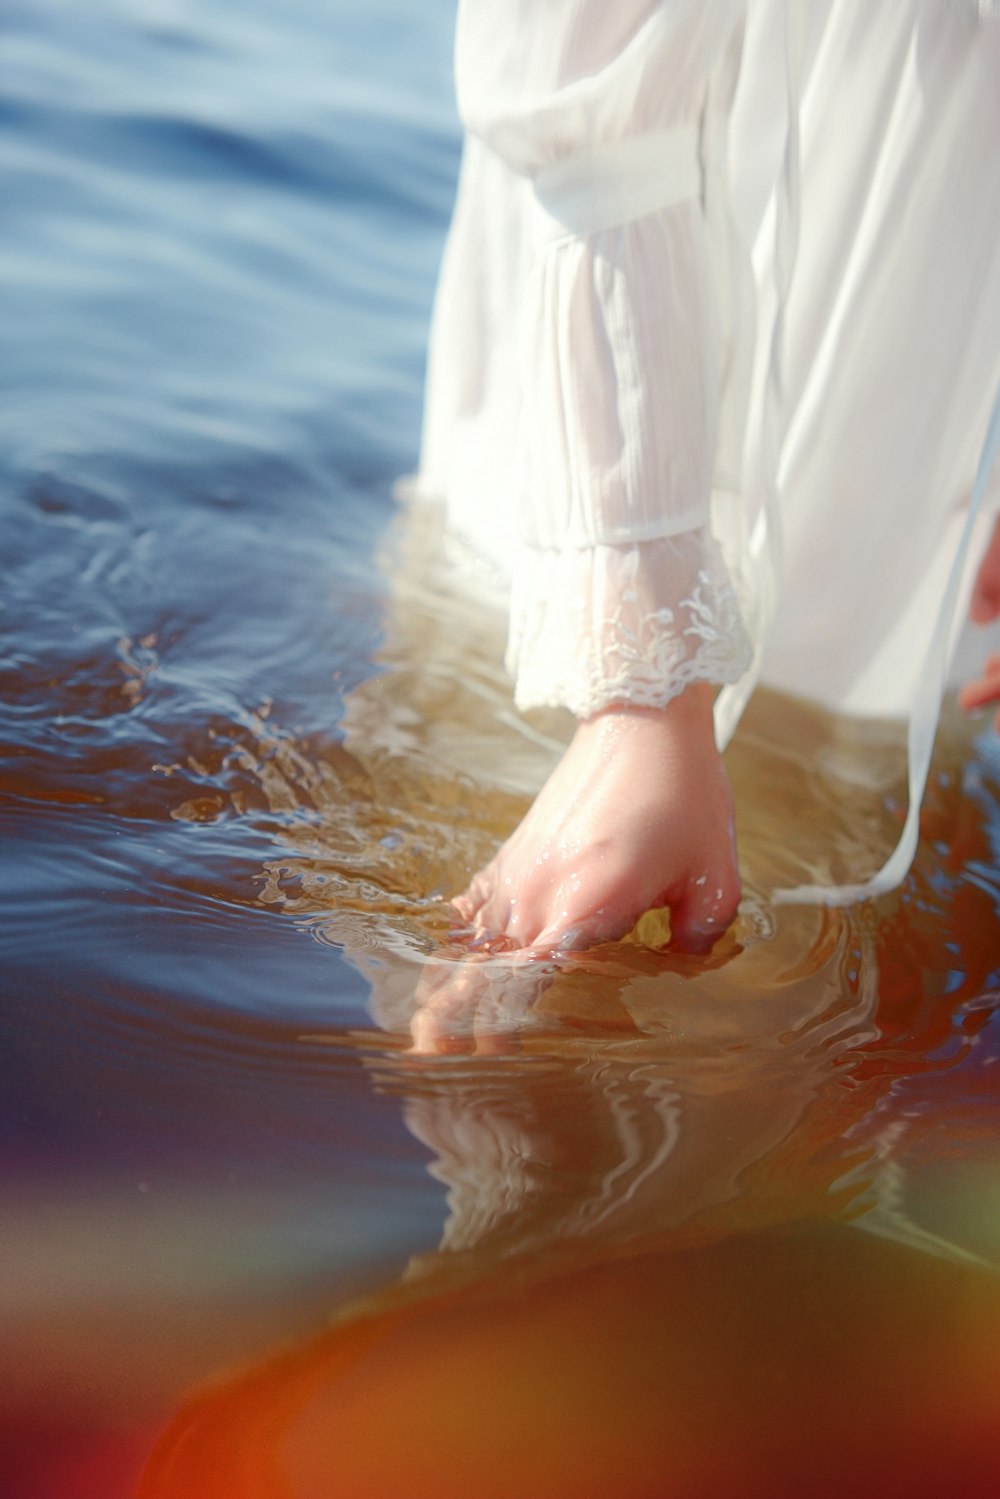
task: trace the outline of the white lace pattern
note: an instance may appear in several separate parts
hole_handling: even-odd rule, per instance
[[[628,545],[599,545],[569,550],[524,549],[514,574],[507,667],[516,675],[518,707],[564,706],[583,719],[619,700],[646,707],[663,707],[692,682],[726,683],[736,681],[749,666],[752,649],[732,579],[709,527],[700,527],[683,533]]]

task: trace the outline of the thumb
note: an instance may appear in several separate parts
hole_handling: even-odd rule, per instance
[[[739,877],[735,870],[725,874],[705,873],[688,880],[677,899],[671,903],[671,948],[679,952],[695,955],[705,955],[729,927],[737,914],[741,891]]]

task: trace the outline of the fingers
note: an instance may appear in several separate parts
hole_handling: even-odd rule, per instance
[[[471,925],[490,896],[491,888],[489,877],[490,867],[477,873],[465,891],[454,897],[451,902],[463,921]]]
[[[427,1055],[463,1054],[476,1050],[476,1021],[490,982],[478,955],[470,955],[460,960],[441,960],[430,963],[422,976],[415,995],[416,1005],[410,1024],[413,1053]]]
[[[637,910],[626,913],[618,907],[601,908],[580,919],[574,919],[566,909],[560,909],[557,917],[544,927],[531,942],[531,952],[538,957],[583,951],[620,938],[629,932],[642,912]]]
[[[466,891],[452,900],[452,904],[466,925],[473,928],[477,936],[488,940],[510,938],[517,945],[524,945],[519,932],[522,922],[517,908],[518,902],[511,880],[502,878],[498,864],[494,861],[474,877]]]
[[[464,945],[471,947],[485,946],[495,950],[528,948],[533,946],[538,933],[546,923],[546,912],[559,902],[548,881],[517,881],[504,871],[503,865],[496,860],[475,876],[466,891],[450,902],[472,934],[463,938]]]
[[[984,666],[982,676],[977,680],[967,684],[960,689],[958,700],[963,710],[970,712],[996,702],[1000,702],[1000,653],[994,653],[988,657]]]
[[[989,624],[1000,615],[1000,575],[996,578],[985,580],[981,577],[977,581],[970,605],[970,618],[974,624]]]
[[[500,958],[483,954],[471,954],[458,960],[437,960],[428,965],[416,990],[416,1008],[409,1025],[412,1039],[411,1052],[416,1055],[490,1054],[508,1055],[520,1050],[519,1034],[540,994],[551,982],[553,968],[531,960],[525,952]]]
[[[605,903],[595,909],[577,884],[547,892],[547,898],[536,912],[536,902],[523,900],[521,914],[514,914],[516,899],[488,891],[481,875],[469,888],[477,887],[478,902],[461,897],[454,902],[457,910],[473,913],[468,923],[473,933],[464,943],[471,955],[522,954],[531,960],[582,951],[625,937],[647,907],[629,888],[603,891]],[[714,870],[686,880],[665,903],[671,912],[671,949],[690,955],[706,954],[731,925],[738,911],[741,889],[734,855],[722,870]]]
[[[723,875],[703,874],[686,885],[679,899],[671,903],[671,948],[679,952],[698,956],[706,954],[729,927],[737,915],[741,892],[739,878],[735,868]]]
[[[976,578],[970,609],[970,617],[975,624],[988,624],[1000,616],[1000,520],[998,520]]]

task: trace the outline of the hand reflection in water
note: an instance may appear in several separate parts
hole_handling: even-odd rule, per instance
[[[426,1499],[550,1492],[554,1473],[566,1494],[661,1493],[662,1474],[699,1477],[689,1492],[719,1492],[716,1453],[773,1480],[790,1464],[785,1492],[810,1492],[817,1412],[839,1477],[902,1461],[926,1430],[978,1455],[990,1412],[1000,1307],[995,1272],[907,1219],[905,1160],[923,1144],[931,1164],[949,1149],[940,1086],[967,1095],[976,1078],[956,1065],[964,1054],[985,1075],[998,1040],[972,1051],[993,1006],[968,983],[949,996],[919,986],[913,910],[895,923],[851,925],[840,913],[797,927],[790,911],[772,941],[748,946],[737,963],[683,978],[654,953],[620,948],[592,961],[590,973],[554,966],[543,993],[520,987],[523,965],[507,965],[509,983],[475,962],[479,1035],[466,1007],[440,1010],[430,1055],[370,1039],[368,1066],[378,1092],[400,1099],[408,1128],[430,1151],[429,1171],[447,1188],[447,1214],[438,1251],[412,1260],[401,1282],[344,1311],[333,1329],[193,1398],[162,1438],[139,1489],[142,1499],[199,1499],[229,1493],[275,1499],[331,1492]],[[414,955],[365,947],[350,954],[373,984],[373,1011],[397,1037],[414,1020]],[[856,1446],[893,1391],[908,1420]],[[906,1247],[850,1232],[852,1222]],[[789,1455],[790,1432],[801,1434],[802,1450]]]
[[[444,1054],[471,1050],[483,1054],[509,1054],[519,1049],[519,1032],[530,1022],[536,1003],[551,982],[555,966],[530,955],[468,952],[430,961],[423,970],[415,992],[415,1005],[410,1027],[415,1054]]]
[[[780,1175],[767,1176],[762,1189],[746,1192],[746,1173],[791,1136],[811,1103],[829,1082],[842,1052],[869,1024],[873,996],[866,984],[830,1003],[851,930],[842,919],[815,912],[787,918],[788,943],[757,943],[737,966],[718,955],[708,964],[626,944],[543,964],[516,954],[450,954],[425,963],[415,984],[413,959],[363,950],[349,953],[372,985],[371,1010],[385,1030],[411,1038],[409,1047],[373,1065],[379,1085],[402,1097],[406,1124],[434,1155],[433,1174],[447,1186],[450,1213],[441,1244],[448,1256],[421,1262],[420,1274],[459,1275],[454,1250],[467,1251],[466,1273],[481,1276],[487,1263],[530,1255],[536,1271],[550,1260],[579,1262],[655,1242],[679,1229],[715,1235],[734,1211],[743,1225],[779,1220],[789,1211]],[[835,1091],[828,1099],[833,1138],[841,1132],[844,1097]],[[815,1189],[821,1196],[830,1181],[828,1161],[817,1172]],[[800,1176],[792,1187],[799,1213],[807,1196]]]
[[[412,994],[412,1009],[406,1022],[412,1038],[412,1051],[417,1054],[440,1055],[473,1051],[482,1054],[513,1054],[519,1051],[523,1034],[546,1029],[547,1019],[539,1008],[546,993],[555,981],[603,986],[602,1018],[597,1031],[637,1034],[626,1007],[609,1001],[614,986],[606,981],[624,964],[651,960],[658,971],[684,979],[721,968],[740,950],[738,936],[730,933],[707,957],[697,959],[678,953],[611,944],[591,952],[555,952],[545,956],[511,947],[503,938],[492,941],[472,932],[465,947],[457,943],[426,960]],[[650,917],[647,928],[662,934],[666,919],[658,914]],[[379,980],[375,978],[375,1015],[388,1018],[388,1012],[378,999]],[[396,1006],[396,1023],[403,1021]]]
[[[343,1311],[333,1328],[193,1397],[162,1438],[139,1489],[142,1499],[213,1499],[222,1494],[298,1499],[335,1492],[375,1499],[452,1499],[559,1491],[584,1499],[596,1493],[688,1492],[754,1492],[814,1492],[818,1461],[838,1494],[862,1472],[886,1473],[885,1493],[913,1469],[916,1492],[931,1459],[953,1480],[957,1452],[972,1472],[988,1445],[995,1468],[995,1366],[1000,1307],[985,1214],[977,1243],[974,1194],[951,1198],[952,1243],[918,1220],[929,1203],[908,1179],[911,1163],[960,1183],[949,1121],[963,1120],[961,1167],[976,1163],[976,1129],[993,1131],[989,1091],[1000,1035],[988,1026],[998,998],[985,989],[999,949],[1000,909],[985,882],[964,880],[928,853],[908,897],[852,914],[785,909],[774,931],[746,910],[734,949],[710,965],[624,944],[536,968],[505,955],[442,953],[431,962],[411,943],[346,943],[346,951],[371,984],[371,1009],[388,1037],[364,1037],[375,1089],[400,1103],[408,1129],[429,1148],[428,1170],[447,1190],[447,1215],[437,1251],[414,1259],[400,1282]],[[988,857],[985,819],[965,831],[971,859]],[[997,1152],[984,1137],[979,1162],[987,1171]],[[956,983],[951,948],[966,964]]]

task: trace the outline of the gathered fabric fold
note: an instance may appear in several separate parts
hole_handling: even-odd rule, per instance
[[[584,236],[564,239],[548,245],[534,263],[522,291],[518,328],[521,401],[515,465],[519,539],[541,549],[637,541],[706,524],[713,477],[719,391],[719,333],[715,291],[701,207],[683,205]]]

